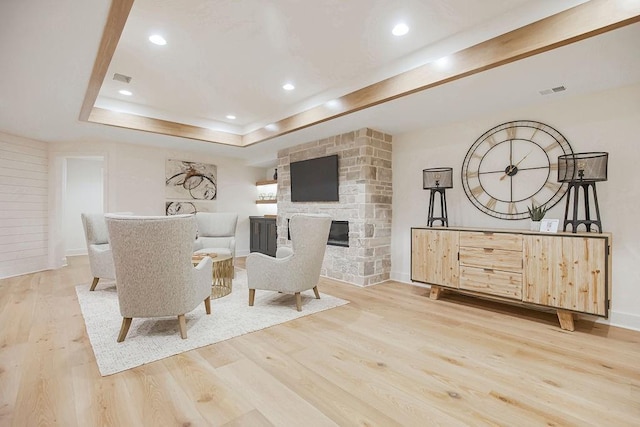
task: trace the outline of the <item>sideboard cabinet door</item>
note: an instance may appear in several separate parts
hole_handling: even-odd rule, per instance
[[[451,287],[458,288],[459,282],[458,243],[459,237],[459,231],[428,229],[412,229],[412,252],[411,279],[420,282]]]
[[[608,255],[607,251],[608,241],[604,238],[528,235],[524,237],[524,278],[523,301],[574,311],[607,316]]]

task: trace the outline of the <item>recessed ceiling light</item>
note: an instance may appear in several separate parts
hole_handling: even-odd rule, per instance
[[[126,96],[131,96],[133,92],[126,90],[122,89],[124,90],[119,90],[119,93]]]
[[[227,115],[226,118],[231,120],[235,120],[236,118],[236,116],[234,115]]]
[[[442,57],[435,61],[435,63],[438,67],[443,68],[447,68],[450,64],[450,58],[447,56],[443,57]]]
[[[290,91],[295,89],[295,87],[294,85],[290,83],[287,83],[282,86],[284,90]]]
[[[408,33],[409,31],[409,27],[404,23],[399,23],[393,28],[392,33],[393,35],[398,36],[402,36]]]
[[[161,36],[156,34],[149,37],[149,41],[157,45],[166,45],[167,43],[167,41]]]
[[[326,107],[330,109],[335,110],[339,109],[342,105],[342,103],[340,100],[336,99],[332,99],[332,100],[326,102],[325,105]]]
[[[265,126],[265,129],[269,131],[276,131],[278,130],[278,126],[276,124],[272,123]]]

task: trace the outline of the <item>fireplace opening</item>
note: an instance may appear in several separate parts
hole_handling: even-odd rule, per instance
[[[349,246],[349,225],[348,221],[332,221],[327,244],[329,245],[347,247]]]
[[[328,239],[327,244],[328,245],[345,247],[349,247],[349,221],[332,221]],[[287,219],[287,228],[288,240],[292,239],[291,238],[290,233],[288,225],[290,219]]]

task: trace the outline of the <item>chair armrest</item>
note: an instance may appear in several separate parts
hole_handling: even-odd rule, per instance
[[[212,266],[213,262],[211,257],[205,256],[194,268],[194,277],[199,293],[202,293],[201,289],[206,289],[206,292],[211,293],[212,271]]]
[[[292,256],[281,258],[275,258],[256,252],[252,252],[247,256],[246,260],[247,280],[249,289],[278,290],[288,290],[286,283],[290,282],[289,278],[294,272],[288,266],[293,258]],[[284,286],[285,289],[279,289],[278,286]]]
[[[276,251],[276,258],[284,258],[289,256],[293,254],[293,252],[292,248],[284,246],[280,247],[278,247]]]

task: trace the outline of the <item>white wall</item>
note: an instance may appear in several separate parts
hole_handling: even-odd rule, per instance
[[[88,158],[67,158],[66,163],[66,189],[63,199],[63,230],[65,242],[65,255],[69,256],[74,255],[87,254],[87,248],[80,213],[103,212],[103,171],[104,163],[102,159]]]
[[[604,231],[613,233],[613,278],[611,314],[608,323],[640,330],[640,221],[640,84],[572,99],[569,92],[561,97],[551,99],[543,105],[493,114],[471,121],[426,129],[394,136],[393,167],[392,279],[410,282],[410,227],[427,225],[428,193],[422,189],[422,169],[430,167],[449,166],[454,168],[454,188],[446,192],[450,225],[482,227],[528,229],[528,221],[506,221],[490,217],[476,209],[463,192],[460,176],[462,162],[468,149],[478,137],[493,126],[512,120],[536,120],[552,126],[562,133],[570,142],[575,152],[598,151],[609,151],[609,170],[608,181],[597,184],[599,201]],[[545,216],[547,218],[563,218],[565,198]]]
[[[7,277],[45,269],[48,263],[48,249],[47,244],[48,236],[47,213],[48,191],[48,152],[46,143],[0,133],[0,277]]]
[[[236,238],[237,242],[236,251],[240,257],[249,253],[249,216],[259,214],[256,203],[256,181],[264,179],[266,169],[245,166],[240,160],[190,152],[126,144],[95,142],[82,142],[78,143],[50,143],[50,157],[56,161],[60,158],[82,156],[101,156],[105,157],[106,202],[104,208],[107,212],[130,211],[140,215],[165,215],[165,162],[167,158],[208,163],[217,165],[218,190],[216,206],[216,212],[236,212],[239,216]],[[61,213],[53,211],[51,223],[55,224],[56,232],[51,246],[59,252],[63,228],[58,219]],[[63,176],[52,173],[51,187],[53,192],[60,192]]]

